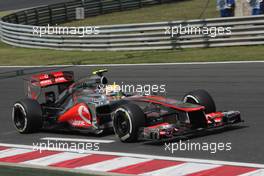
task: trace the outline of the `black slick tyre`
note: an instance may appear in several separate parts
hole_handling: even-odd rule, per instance
[[[16,129],[18,132],[23,134],[27,133],[31,133],[39,131],[42,127],[43,123],[42,118],[42,110],[40,105],[36,100],[30,99],[25,99],[18,101],[13,105],[12,114],[12,119]]]
[[[116,134],[122,142],[136,142],[138,138],[140,128],[145,126],[145,116],[143,112],[140,107],[135,104],[129,103],[125,103],[127,104],[122,105],[115,110],[113,120],[113,124],[114,130]]]
[[[197,104],[201,105],[205,107],[205,113],[209,113],[216,112],[216,106],[214,101],[210,94],[207,91],[200,89],[199,90],[195,90],[186,94],[183,98],[183,102],[188,103]]]

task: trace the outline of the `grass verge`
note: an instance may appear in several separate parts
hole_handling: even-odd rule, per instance
[[[68,65],[85,64],[99,64],[146,63],[157,63],[180,62],[225,61],[259,60],[264,60],[263,46],[250,46],[232,47],[210,48],[201,48],[174,50],[140,51],[121,51],[117,52],[109,51],[87,52],[77,51],[64,51],[40,49],[31,49],[14,47],[0,42],[0,65],[57,65],[64,64]],[[65,24],[67,26],[97,25],[102,24],[138,23],[143,22],[166,21],[173,20],[194,19],[198,17],[204,9],[206,2],[203,0],[185,0],[185,1],[159,5],[135,10],[118,12],[90,18],[83,20]],[[210,3],[204,14],[205,19],[206,18],[218,17],[218,13],[216,9],[215,1],[210,1]],[[7,14],[11,12],[0,12],[0,16]]]
[[[0,17],[2,17],[11,13],[13,11],[0,11]]]
[[[68,65],[85,64],[107,64],[138,63],[162,63],[181,62],[220,61],[231,61],[254,60],[264,60],[263,46],[250,46],[232,47],[210,48],[180,49],[182,50],[167,50],[145,51],[99,51],[94,52],[74,51],[60,51],[56,50],[36,49],[19,48],[8,45],[0,42],[0,55],[1,53],[0,62],[1,65],[55,65],[64,64]]]
[[[127,11],[117,12],[109,14],[102,15],[78,21],[74,21],[69,23],[64,24],[64,26],[76,26],[99,25],[134,23],[152,22],[167,21],[184,20],[191,19],[195,19],[199,18],[200,14],[204,11],[204,18],[214,18],[219,16],[218,13],[219,13],[216,9],[216,1],[210,0],[209,4],[207,8],[205,8],[207,2],[204,0],[183,0],[185,1],[169,3],[160,5],[156,5],[139,9]]]

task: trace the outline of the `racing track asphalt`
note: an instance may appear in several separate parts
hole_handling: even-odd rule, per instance
[[[247,64],[221,64],[199,65],[177,65],[155,66],[131,66],[119,67],[121,66],[110,67],[107,76],[113,81],[134,84],[166,84],[167,96],[175,98],[181,98],[187,92],[192,90],[201,88],[206,89],[211,93],[215,100],[219,110],[241,110],[243,119],[247,122],[243,123],[244,128],[229,131],[212,135],[190,139],[190,142],[206,142],[210,143],[221,142],[232,143],[232,151],[219,151],[213,155],[207,151],[202,152],[194,151],[176,151],[173,155],[167,151],[164,151],[164,145],[145,144],[141,142],[132,144],[127,144],[117,141],[112,143],[100,145],[100,151],[110,151],[169,156],[220,160],[242,162],[264,163],[263,155],[264,151],[263,129],[264,123],[263,115],[264,95],[264,81],[263,77],[264,69],[264,63],[249,63]],[[13,103],[24,96],[24,91],[23,78],[27,78],[29,75],[13,77],[14,73],[21,68],[0,68],[0,83],[1,87],[0,96],[0,143],[7,143],[32,145],[33,142],[37,142],[40,138],[47,137],[77,138],[96,139],[94,136],[78,134],[61,134],[44,132],[28,135],[22,135],[17,133],[14,128],[11,119],[11,108]],[[64,70],[74,70],[77,77],[83,77],[89,74],[96,67],[71,67]],[[43,71],[48,68],[31,68],[24,71],[25,74]],[[115,140],[115,135],[107,135],[98,139],[108,139]]]
[[[19,9],[32,7],[37,6],[49,4],[59,3],[60,2],[64,2],[68,0],[0,0],[0,11],[13,10],[15,10]]]

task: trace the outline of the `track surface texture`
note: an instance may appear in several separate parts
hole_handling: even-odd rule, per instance
[[[15,10],[19,9],[32,7],[37,6],[49,4],[52,4],[62,2],[66,2],[67,0],[36,0],[0,0],[0,11],[11,10]]]
[[[221,142],[232,143],[232,151],[219,151],[213,154],[207,151],[178,151],[173,154],[164,150],[164,144],[146,144],[142,142],[128,144],[119,142],[114,135],[107,135],[102,137],[98,137],[85,134],[61,134],[50,132],[43,132],[27,135],[22,135],[17,133],[14,128],[11,119],[11,109],[12,105],[15,101],[24,97],[24,89],[23,78],[29,77],[32,73],[45,71],[49,68],[0,68],[0,83],[1,87],[0,96],[0,122],[0,143],[24,144],[29,145],[44,137],[52,137],[71,138],[75,139],[82,138],[88,139],[117,140],[113,143],[105,143],[100,145],[100,151],[107,151],[133,153],[191,158],[221,160],[240,162],[248,162],[264,164],[263,154],[264,152],[263,128],[264,124],[263,116],[264,82],[263,76],[264,70],[264,63],[249,63],[245,64],[220,64],[198,65],[176,65],[154,66],[120,66],[108,67],[109,71],[106,75],[110,82],[122,82],[132,84],[166,84],[167,97],[180,99],[186,92],[197,89],[205,89],[209,91],[214,98],[216,102],[218,110],[240,110],[243,118],[246,122],[242,124],[243,128],[228,131],[207,136],[192,138],[189,142],[197,142],[201,143],[206,142],[210,143]],[[75,70],[75,78],[81,78],[89,74],[97,67],[68,67],[63,70]],[[23,76],[14,76],[17,70],[25,69]],[[61,68],[56,70],[62,70]]]

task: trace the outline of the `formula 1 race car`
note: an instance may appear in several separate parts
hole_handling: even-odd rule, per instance
[[[112,129],[122,142],[133,142],[139,139],[150,140],[156,140],[171,139],[175,137],[210,129],[217,129],[241,122],[240,111],[227,111],[217,112],[213,98],[204,90],[195,90],[185,95],[181,101],[176,100],[159,96],[149,96],[123,92],[120,90],[111,89],[111,91],[106,91],[108,80],[103,74],[108,70],[104,69],[93,72],[93,75],[75,82],[73,72],[65,71],[34,75],[27,81],[27,98],[16,102],[13,106],[12,117],[13,121],[18,132],[23,133],[31,133],[39,131],[41,129],[57,129],[61,128],[71,130],[76,130],[99,134],[108,129]]]

